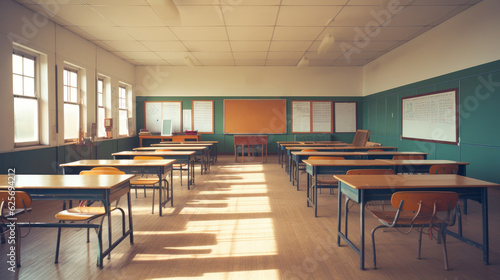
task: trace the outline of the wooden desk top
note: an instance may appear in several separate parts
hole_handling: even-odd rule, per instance
[[[211,146],[214,144],[212,143],[200,143],[194,142],[196,143],[179,143],[181,144],[175,143],[159,143],[151,144],[152,147],[198,147],[203,146],[201,147]]]
[[[348,145],[350,146],[343,145],[345,146],[295,146],[285,147],[285,149],[290,150],[314,149],[329,150],[337,150],[341,149],[348,150],[356,150],[363,149],[361,150],[380,149],[384,149],[382,150],[389,149],[396,149],[397,151],[397,147],[393,147],[379,146],[375,147],[363,146],[356,146]]]
[[[386,189],[391,188],[404,189],[427,188],[456,188],[479,187],[500,187],[500,184],[493,183],[459,175],[447,174],[436,174],[434,175],[334,175],[335,178],[355,189]]]
[[[339,142],[335,143],[290,143],[280,144],[281,146],[286,147],[326,147],[333,146],[331,147],[341,146],[345,147],[346,146],[352,146],[351,144],[341,143],[337,143]]]
[[[335,152],[323,151],[311,152],[293,151],[295,152],[291,152],[291,154],[296,155],[314,155],[329,156],[350,155],[360,155],[358,156],[367,155],[428,155],[428,153],[416,152],[402,152],[394,151],[372,152]]]
[[[110,189],[134,177],[134,175],[102,175],[98,176],[78,175],[15,175],[15,182],[14,186],[16,190],[31,189],[83,189]],[[7,189],[9,186],[9,175],[0,175],[0,189]]]
[[[391,166],[400,165],[422,165],[445,164],[450,164],[467,165],[470,163],[462,162],[458,162],[447,160],[392,160],[376,159],[368,160],[362,159],[360,160],[303,160],[304,163],[311,166],[384,166],[393,165]]]
[[[141,147],[135,148],[132,150],[137,151],[152,151],[160,149],[167,149],[179,151],[198,151],[205,150],[208,148],[205,146],[185,147],[186,146],[182,147],[159,146],[157,147]]]
[[[170,159],[160,160],[141,160],[125,159],[123,160],[81,160],[73,162],[60,164],[61,167],[84,167],[107,166],[113,166],[117,167],[122,166],[132,166],[143,167],[162,166],[166,166],[170,165],[176,161]]]
[[[164,141],[163,141],[158,144],[217,144],[220,142],[218,141],[213,141],[204,140],[200,141],[188,141],[182,142]]]
[[[155,151],[123,151],[111,154],[113,155],[111,156],[168,156],[170,155],[174,156],[183,155],[193,155],[197,152],[193,151],[165,151],[157,150]]]

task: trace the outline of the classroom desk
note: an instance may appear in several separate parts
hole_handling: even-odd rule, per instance
[[[386,151],[397,151],[398,147],[389,147],[381,146],[377,147],[365,146],[359,146],[346,145],[342,146],[336,146],[332,147],[324,146],[307,146],[303,147],[303,146],[299,147],[295,146],[287,147],[283,147],[286,151],[285,170],[288,174],[290,171],[290,166],[292,159],[291,152],[296,151],[300,151],[306,149],[313,149],[322,152],[330,151],[331,152],[366,152],[373,149],[380,149]]]
[[[142,135],[144,136],[139,136],[140,143],[140,147],[142,147],[143,139],[158,139],[161,141],[165,141],[166,139],[170,139],[174,142],[182,142],[187,140],[185,139],[189,139],[192,141],[198,141],[201,139],[201,135],[175,135],[171,136],[151,135]]]
[[[457,175],[445,174],[435,174],[433,175],[336,175],[334,176],[339,182],[338,208],[337,219],[337,245],[340,246],[340,239],[344,240],[360,257],[360,268],[364,270],[365,238],[365,206],[368,201],[375,200],[390,200],[391,195],[395,192],[404,190],[407,191],[413,190],[430,191],[453,191],[459,194],[460,199],[472,199],[481,203],[482,213],[482,244],[476,242],[468,239],[448,229],[448,234],[460,240],[479,248],[483,251],[483,263],[489,264],[488,210],[487,199],[487,188],[492,187],[500,187],[500,184],[497,184]],[[346,206],[349,199],[360,205],[360,247],[358,248],[348,237],[348,211],[345,209],[345,225],[344,232],[342,232],[341,210],[341,194],[344,194],[346,198]]]
[[[103,251],[102,238],[99,243],[97,257],[97,267],[103,268],[103,260],[115,247],[129,236],[130,240],[130,244],[134,244],[133,235],[133,226],[132,211],[130,195],[130,179],[134,176],[130,175],[113,175],[91,176],[69,175],[15,175],[15,182],[14,186],[16,191],[23,191],[29,194],[33,200],[90,200],[101,201],[105,209],[108,222],[108,235],[109,245],[107,250]],[[111,218],[110,207],[111,203],[127,193],[128,221],[130,227],[126,231],[123,224],[123,235],[112,243]],[[26,223],[17,223],[18,227],[69,228],[89,228],[99,229],[101,224],[83,223],[53,223],[35,222],[31,221]],[[10,175],[0,175],[0,189],[9,189]],[[35,209],[32,211],[43,211],[43,209]]]
[[[84,170],[88,170],[94,167],[110,166],[115,167],[128,174],[150,174],[157,175],[159,179],[159,216],[162,216],[162,207],[164,207],[169,200],[173,207],[173,188],[172,169],[172,165],[176,160],[81,160],[73,162],[60,164],[63,170],[63,174],[78,174]],[[164,186],[163,179],[170,172],[170,190]],[[166,199],[162,201],[162,192],[165,187],[166,194]]]
[[[198,155],[199,155],[201,160],[200,161],[200,172],[202,176],[205,173],[209,172],[210,168],[210,157],[209,148],[206,146],[181,147],[177,147],[171,146],[172,147],[160,146],[152,146],[150,147],[143,147],[133,148],[134,151],[153,151],[161,149],[168,149],[174,151],[195,151],[197,156]]]
[[[195,143],[200,144],[213,144],[210,146],[211,156],[211,163],[214,164],[217,162],[217,152],[218,154],[217,147],[217,143],[218,145],[219,141],[213,141],[203,140],[205,141],[200,141],[192,142],[194,141],[180,142],[170,142],[166,141],[158,143],[161,144],[191,144]]]
[[[363,160],[306,160],[302,161],[306,164],[307,180],[307,207],[311,204],[314,206],[314,213],[317,217],[317,198],[315,197],[316,189],[317,175],[334,174],[345,174],[348,170],[355,169],[393,169],[397,175],[397,173],[428,173],[430,166],[438,164],[457,164],[459,167],[458,174],[465,176],[466,174],[466,166],[470,163],[445,160],[397,160],[375,159],[367,160],[361,159]],[[313,177],[313,183],[311,187],[310,180]]]
[[[250,150],[254,148],[256,146],[262,146],[262,162],[266,162],[267,162],[267,150],[268,136],[266,135],[234,135],[234,145],[235,161],[237,161],[237,157],[238,153],[237,148],[238,146],[242,146],[242,162],[244,161],[245,147],[246,146],[248,146],[248,153],[250,156]],[[264,153],[265,155],[265,161],[264,160]]]
[[[295,182],[297,185],[297,191],[299,188],[299,175],[300,173],[298,169],[299,163],[305,160],[311,156],[336,156],[343,157],[346,159],[392,159],[394,155],[415,156],[423,156],[426,160],[428,153],[416,152],[401,152],[395,151],[373,152],[311,152],[307,152],[295,151],[291,153],[291,161],[289,173],[290,180],[294,186]]]
[[[300,144],[298,145],[307,144],[324,144],[322,143],[329,144],[347,144],[341,141],[277,141],[278,161],[282,168],[283,166],[285,151],[287,151],[282,148],[284,145],[291,144]]]
[[[158,156],[162,157],[166,159],[172,159],[176,160],[176,163],[187,164],[188,168],[188,191],[190,188],[190,186],[195,184],[195,175],[194,171],[195,151],[120,151],[122,152],[113,153],[112,155],[115,160],[124,159],[132,159],[136,156]]]

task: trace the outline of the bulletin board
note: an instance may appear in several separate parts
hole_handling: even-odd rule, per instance
[[[161,134],[163,125],[163,120],[171,120],[172,133],[182,133],[182,101],[144,101],[144,109],[145,127],[150,133],[155,134]]]
[[[332,119],[333,103],[332,101],[291,101],[291,106],[292,110],[291,115],[292,133],[333,133],[333,123]]]
[[[192,124],[193,130],[197,131],[200,134],[214,134],[214,100],[192,100]]]
[[[286,99],[224,99],[224,133],[229,134],[282,134],[286,133]]]
[[[352,133],[357,131],[357,102],[335,102],[335,133]]]
[[[401,98],[401,135],[402,139],[426,141],[451,144],[458,144],[458,89],[450,89],[448,90],[440,91]]]

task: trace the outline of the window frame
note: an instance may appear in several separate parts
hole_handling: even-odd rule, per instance
[[[99,120],[99,112],[101,108],[103,112],[103,120],[106,118],[106,82],[105,78],[100,76],[97,80],[97,84],[96,91],[97,94],[96,99],[96,120],[97,124],[96,129],[97,127],[96,137],[99,139],[103,139],[107,138],[105,125],[104,121],[101,123]],[[99,83],[102,83],[102,88],[101,86],[102,91],[99,91]],[[101,130],[105,132],[101,136],[99,133]]]
[[[80,137],[81,133],[82,115],[82,108],[80,100],[81,99],[80,86],[80,74],[78,69],[65,65],[63,69],[63,106],[66,104],[78,105],[78,110],[79,110],[78,114],[79,118],[78,129],[78,134],[76,138],[66,138],[66,135],[64,135],[64,142],[67,143],[73,143],[77,142]],[[69,86],[65,85],[64,78],[67,72],[76,73],[76,84],[77,82],[76,89],[76,102],[68,101],[66,100],[67,94],[72,94],[68,91],[65,95],[64,89]],[[64,114],[64,107],[63,109],[63,116]],[[65,131],[62,133],[65,134]]]
[[[118,110],[119,108],[118,117],[118,133],[119,137],[126,137],[130,135],[130,132],[128,126],[128,116],[129,114],[128,109],[129,111],[128,104],[127,106],[128,100],[129,90],[127,85],[121,84],[120,83],[118,90]],[[120,131],[120,123],[121,125],[120,118],[120,112],[122,112],[125,111],[127,116],[126,125],[127,134],[121,134]],[[122,98],[122,94],[123,92],[124,96]]]
[[[41,127],[40,88],[40,60],[38,54],[16,48],[13,48],[12,55],[12,88],[13,98],[14,104],[16,99],[23,99],[36,100],[36,104],[37,112],[36,116],[37,120],[36,129],[36,140],[32,141],[22,141],[16,142],[15,135],[15,110],[14,113],[14,147],[19,147],[36,146],[41,144]],[[23,88],[22,94],[18,94],[14,93],[14,76],[19,74],[14,73],[14,55],[21,56],[23,60],[26,58],[33,60],[34,66],[33,73],[33,77],[25,75],[24,66],[23,62],[22,78],[29,77],[34,79],[34,83],[33,96],[25,95],[24,92],[24,82],[22,84]]]

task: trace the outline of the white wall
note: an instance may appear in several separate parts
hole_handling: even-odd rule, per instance
[[[136,96],[143,96],[362,96],[362,67],[310,67],[300,70],[295,67],[241,67],[237,66],[231,67],[226,66],[220,67],[198,67],[192,68],[188,67],[148,66],[136,66]]]
[[[458,15],[394,50],[363,67],[363,91],[365,96],[386,90],[464,69],[490,62],[500,59],[500,17],[498,13],[500,9],[500,0],[484,0]]]
[[[96,106],[96,85],[97,73],[110,77],[112,100],[118,100],[118,85],[120,81],[135,87],[135,66],[121,59],[66,29],[14,2],[2,0],[0,4],[0,114],[1,120],[0,125],[0,130],[3,134],[0,138],[0,152],[14,151],[14,119],[12,85],[12,58],[13,44],[16,43],[46,55],[46,60],[48,82],[44,85],[46,97],[47,111],[42,113],[41,117],[44,121],[42,128],[45,132],[42,136],[43,143],[51,146],[64,144],[63,129],[63,99],[62,76],[64,63],[70,63],[81,67],[85,76],[85,82],[82,87],[88,97],[83,101],[85,108],[83,115],[87,122],[85,131],[90,132],[91,123],[95,122]],[[56,102],[55,98],[56,82],[55,66],[58,65],[58,93],[59,133],[56,135]],[[110,115],[115,119],[113,123],[118,124],[118,106],[114,106]],[[131,107],[135,117],[135,105]],[[119,135],[116,127],[113,135]],[[135,101],[135,96],[130,99]]]

